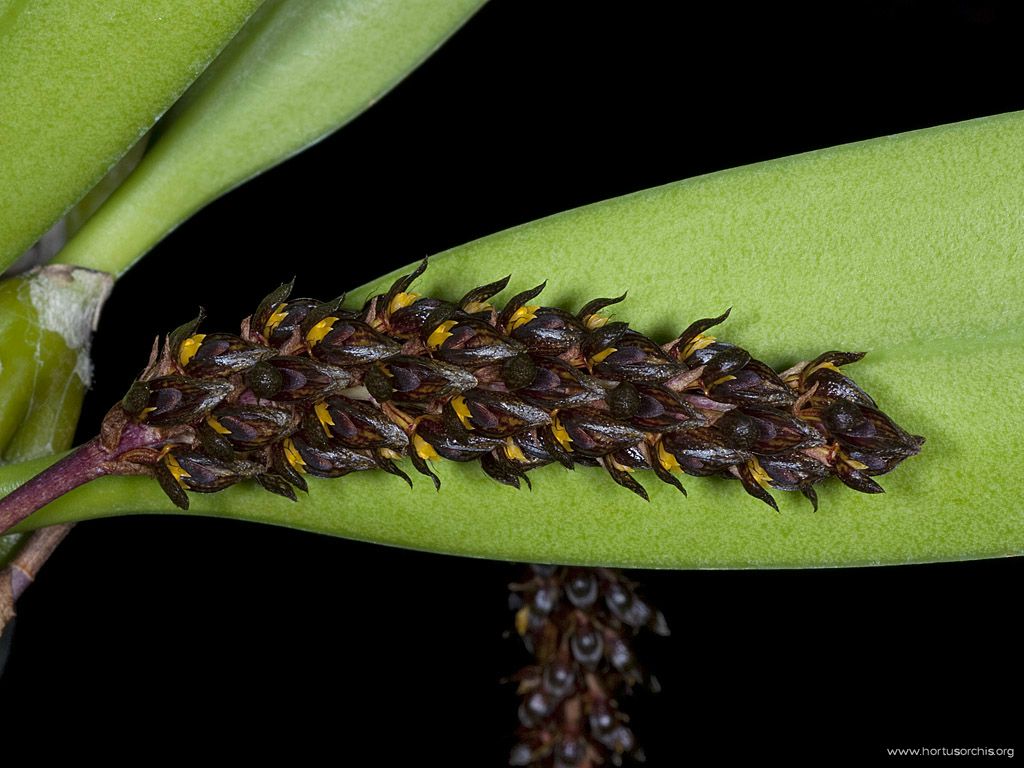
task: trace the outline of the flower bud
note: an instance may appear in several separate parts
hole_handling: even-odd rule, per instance
[[[169,426],[191,424],[203,418],[233,391],[232,385],[226,381],[218,379],[197,379],[175,375],[154,378],[133,386],[126,398],[133,409],[143,403],[142,407],[130,414],[152,426]]]
[[[468,315],[490,320],[495,313],[489,301],[493,296],[505,289],[512,275],[508,275],[497,281],[471,289],[462,297],[458,303],[459,310]]]
[[[714,425],[733,445],[759,455],[776,454],[797,449],[807,448],[823,445],[825,441],[814,427],[784,411],[776,409],[745,406],[725,413]]]
[[[880,466],[868,474],[880,474],[888,471],[903,459],[918,453],[923,442],[923,438],[909,434],[896,425],[886,414],[876,408],[854,405],[845,401],[836,401],[823,411],[824,423],[832,435],[847,452],[856,451],[868,455],[876,455],[885,459],[884,467]]]
[[[632,384],[628,382],[622,382],[609,393],[607,399],[611,413],[617,417],[626,420],[633,426],[646,432],[662,433],[706,425],[707,419],[696,410],[677,393],[664,387],[656,385]]]
[[[703,427],[689,430],[683,430],[667,433],[661,440],[663,451],[662,461],[669,464],[669,468],[677,468],[686,473],[695,476],[709,476],[719,474],[731,467],[743,463],[751,457],[751,453],[747,450],[736,447],[724,436],[712,428]],[[675,467],[672,466],[671,458],[675,458]]]
[[[523,481],[532,489],[532,484],[526,472],[530,469],[541,464],[530,464],[522,463],[517,460],[509,459],[506,452],[507,446],[507,440],[505,445],[495,449],[481,457],[481,469],[491,478],[503,484],[519,489]]]
[[[731,307],[718,317],[700,319],[692,323],[673,341],[665,345],[665,349],[672,358],[680,362],[685,362],[690,368],[703,365],[720,350],[704,355],[699,358],[691,359],[693,355],[701,350],[711,347],[716,343],[715,337],[706,335],[705,331],[723,322],[731,313]],[[731,347],[733,345],[722,345]]]
[[[517,356],[523,352],[523,347],[517,342],[503,336],[487,322],[471,318],[446,320],[433,327],[425,326],[423,334],[425,344],[439,360],[471,370],[485,366],[496,364]]]
[[[618,450],[632,446],[644,440],[646,433],[619,421],[607,413],[588,408],[560,409],[555,416],[551,429],[557,440],[570,452],[594,458],[604,456]]]
[[[714,400],[737,405],[746,404],[779,407],[783,408],[791,406],[797,398],[785,383],[770,367],[759,361],[750,359],[743,368],[734,370],[730,374],[713,379],[706,375],[702,377],[708,396]]]
[[[399,343],[374,331],[368,324],[359,321],[330,315],[319,321],[303,335],[313,357],[323,362],[338,366],[352,366],[368,364],[398,354],[402,347]]]
[[[167,455],[168,461],[175,460],[182,474],[178,477],[184,487],[191,491],[203,493],[214,493],[245,479],[253,477],[262,471],[262,467],[252,462],[240,460],[230,461],[221,461],[196,451],[176,450]]]
[[[379,401],[389,401],[404,409],[423,410],[429,409],[437,400],[449,397],[473,388],[477,383],[476,378],[470,373],[456,366],[427,358],[403,355],[394,357],[376,364],[367,375],[365,383],[372,396]]]
[[[515,326],[509,335],[527,349],[531,354],[539,356],[555,357],[563,354],[580,345],[586,333],[586,329],[575,316],[561,309],[549,307],[535,307],[520,317],[526,321]]]
[[[323,364],[305,357],[282,355],[263,362],[251,369],[245,381],[258,397],[283,402],[300,402],[320,399],[347,387],[351,380],[350,375],[340,368]],[[278,381],[274,376],[274,370],[281,376]]]
[[[337,394],[316,404],[315,413],[323,430],[329,438],[346,447],[353,449],[386,448],[400,452],[404,450],[408,444],[408,438],[405,432],[378,408],[365,401],[354,400]]]
[[[575,660],[584,667],[588,669],[595,669],[604,654],[604,639],[599,631],[594,627],[582,627],[572,637],[570,643],[572,654]]]
[[[507,334],[512,334],[517,328],[530,322],[535,317],[534,311],[540,308],[529,303],[545,289],[546,282],[533,288],[515,295],[506,304],[497,319],[497,327],[501,329]]]
[[[609,334],[608,329],[617,324],[609,324],[592,332],[584,342],[583,351],[593,372],[597,376],[615,381],[629,381],[635,383],[662,383],[687,369],[672,360],[659,346],[645,336],[632,330]]]
[[[432,458],[428,447],[440,457],[455,461],[468,461],[476,459],[504,444],[503,440],[464,430],[455,431],[447,427],[440,417],[428,416],[421,419],[417,424],[413,441],[415,449],[423,459]]]
[[[308,298],[300,298],[288,301],[294,281],[281,286],[263,299],[249,321],[250,333],[262,339],[268,346],[279,349],[292,339],[309,313],[321,304],[319,300]]]
[[[285,459],[296,472],[326,478],[337,478],[353,472],[377,468],[377,462],[368,454],[339,446],[326,449],[315,447],[298,435],[285,439],[283,446]]]
[[[548,424],[552,421],[549,413],[543,409],[527,404],[513,394],[474,388],[452,398],[445,406],[445,411],[455,417],[465,428],[485,437],[498,438],[509,437],[525,429]]]
[[[627,446],[599,458],[598,462],[604,467],[614,481],[621,486],[631,491],[645,500],[649,502],[649,497],[644,487],[634,478],[633,473],[636,469],[646,469],[650,468],[647,458],[645,444],[641,443],[636,445]]]
[[[207,419],[207,424],[216,432],[223,435],[236,449],[245,451],[259,449],[284,438],[297,427],[297,417],[291,409],[270,405],[239,404],[218,407]]]
[[[535,375],[533,380],[526,386],[516,390],[516,395],[528,403],[549,410],[577,406],[600,400],[605,392],[592,379],[581,373],[571,365],[559,359],[542,358],[535,361]]]
[[[250,343],[238,336],[231,334],[217,333],[213,334],[195,334],[185,338],[174,352],[175,357],[181,369],[185,374],[195,377],[227,376],[247,370],[262,361],[274,356],[275,350]]]

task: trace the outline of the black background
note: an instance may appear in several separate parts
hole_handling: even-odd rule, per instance
[[[784,155],[1023,107],[1017,53],[1021,17],[1012,4],[957,2],[825,3],[810,7],[736,4],[645,4],[494,0],[423,66],[358,120],[319,145],[213,204],[177,231],[118,283],[95,340],[96,377],[78,437],[89,436],[144,362],[153,336],[190,318],[200,303],[211,312],[207,328],[233,329],[269,288],[297,274],[299,294],[334,294],[402,264],[546,214],[686,177]],[[205,739],[204,755],[348,755],[368,748],[383,765],[502,765],[513,740],[516,698],[501,680],[527,661],[516,640],[501,637],[511,624],[505,586],[521,572],[515,565],[418,553],[242,523],[169,516],[98,521],[78,526],[21,602],[13,652],[0,686],[3,700],[49,721],[84,725],[92,733],[81,749],[112,750],[129,735],[146,738],[158,753],[187,754]],[[665,690],[628,703],[652,767],[776,759],[789,763],[882,762],[885,746],[1014,745],[1017,707],[1002,698],[1021,684],[1018,638],[1008,620],[1019,613],[1020,559],[870,569],[750,572],[660,572],[636,574],[673,628],[672,638],[643,640],[642,649]]]

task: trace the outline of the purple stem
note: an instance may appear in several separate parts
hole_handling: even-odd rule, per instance
[[[95,438],[85,443],[65,457],[34,477],[0,500],[0,535],[48,503],[79,486],[109,473],[103,461],[110,458]]]

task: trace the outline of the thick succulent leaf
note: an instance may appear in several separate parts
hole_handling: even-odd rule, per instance
[[[666,567],[793,567],[915,562],[1010,555],[1024,552],[1024,514],[1016,463],[1024,448],[1024,411],[1019,404],[1024,376],[1024,278],[1020,269],[1024,239],[1024,112],[866,142],[701,177],[561,214],[469,244],[434,259],[416,288],[454,299],[467,289],[513,271],[508,296],[547,278],[544,304],[575,308],[590,298],[630,291],[620,315],[656,339],[667,340],[698,318],[734,310],[718,334],[753,351],[778,368],[834,348],[869,352],[850,372],[898,423],[928,439],[921,453],[881,479],[887,494],[863,496],[832,480],[820,487],[821,509],[816,514],[799,494],[778,493],[780,514],[747,496],[738,482],[692,478],[687,498],[649,476],[650,504],[613,485],[601,469],[546,467],[532,475],[532,493],[491,482],[476,466],[439,462],[440,493],[421,480],[413,490],[381,472],[310,483],[310,494],[293,504],[249,484],[192,501],[195,513],[262,521],[404,546],[495,558]],[[96,481],[51,505],[29,521],[32,525],[109,514],[174,511],[153,481],[117,479]],[[0,490],[7,490],[37,467],[0,470]],[[349,294],[355,303],[391,282],[385,279]]]
[[[17,0],[0,5],[0,270],[22,253],[98,181],[193,81],[259,5],[259,0],[225,0],[215,3],[197,3],[190,0]]]
[[[63,267],[45,267],[20,276],[0,281],[0,394],[0,464],[22,461],[66,450],[72,442],[84,395],[91,378],[89,351],[91,335],[96,319],[113,282],[110,276],[86,270]],[[12,534],[0,537],[0,569],[20,546],[22,534]]]
[[[84,394],[91,382],[92,368],[89,356],[91,336],[101,308],[113,285],[113,279],[106,274],[64,266],[50,266],[37,269],[24,275],[0,281],[0,393],[0,463],[11,463],[64,450],[71,444]]]
[[[69,244],[57,260],[120,274],[182,221],[216,197],[307,147],[352,119],[388,91],[453,33],[480,6],[484,0],[268,0],[214,63],[159,124],[147,154],[129,178]]]

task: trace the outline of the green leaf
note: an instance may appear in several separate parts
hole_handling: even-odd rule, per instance
[[[159,125],[148,152],[136,170],[64,250],[57,260],[120,274],[175,227],[213,199],[316,142],[365,110],[428,56],[482,4],[482,0],[269,0]]]
[[[109,275],[61,266],[51,266],[34,270],[21,276],[0,280],[0,393],[0,464],[21,461],[66,450],[72,443],[85,392],[91,381],[90,340],[95,321],[113,282]],[[0,569],[20,545],[20,534],[0,536]]]
[[[48,266],[0,282],[0,392],[4,393],[0,403],[0,463],[15,462],[67,449],[72,441],[84,394],[91,381],[90,340],[100,310],[113,285],[110,275],[66,266]]]
[[[928,438],[922,452],[882,479],[886,495],[860,495],[831,480],[820,487],[821,511],[815,514],[799,495],[779,493],[778,515],[726,480],[687,478],[688,498],[649,477],[650,505],[612,484],[600,469],[547,467],[533,474],[534,491],[516,491],[489,481],[475,466],[440,463],[441,492],[421,480],[412,491],[394,477],[374,472],[311,484],[311,495],[292,505],[250,485],[193,500],[194,512],[278,524],[397,545],[492,558],[666,567],[801,567],[917,562],[1020,554],[1024,549],[1024,506],[1018,498],[1016,458],[1024,453],[1024,409],[1019,408],[1024,378],[1024,280],[1020,268],[1024,240],[1024,113],[1015,113],[817,152],[697,178],[561,214],[489,237],[435,258],[416,288],[453,299],[469,288],[513,271],[510,293],[548,278],[544,303],[574,307],[595,296],[630,292],[617,314],[660,340],[668,340],[692,320],[734,308],[720,335],[742,345],[778,368],[829,349],[866,350],[869,356],[849,371],[899,424]],[[152,480],[111,478],[76,490],[29,520],[32,525],[124,513],[174,511]],[[0,471],[0,490],[8,490],[33,468]],[[350,294],[356,303],[390,281],[385,278]]]
[[[0,271],[27,248],[89,190],[180,95],[259,5],[259,0],[226,0],[198,3],[180,0],[0,0],[0,255]]]
[[[24,275],[0,281],[0,389],[4,394],[0,401],[0,463],[12,463],[64,450],[71,444],[85,391],[91,382],[90,341],[96,318],[113,284],[109,275],[63,266],[50,266],[34,270]]]

